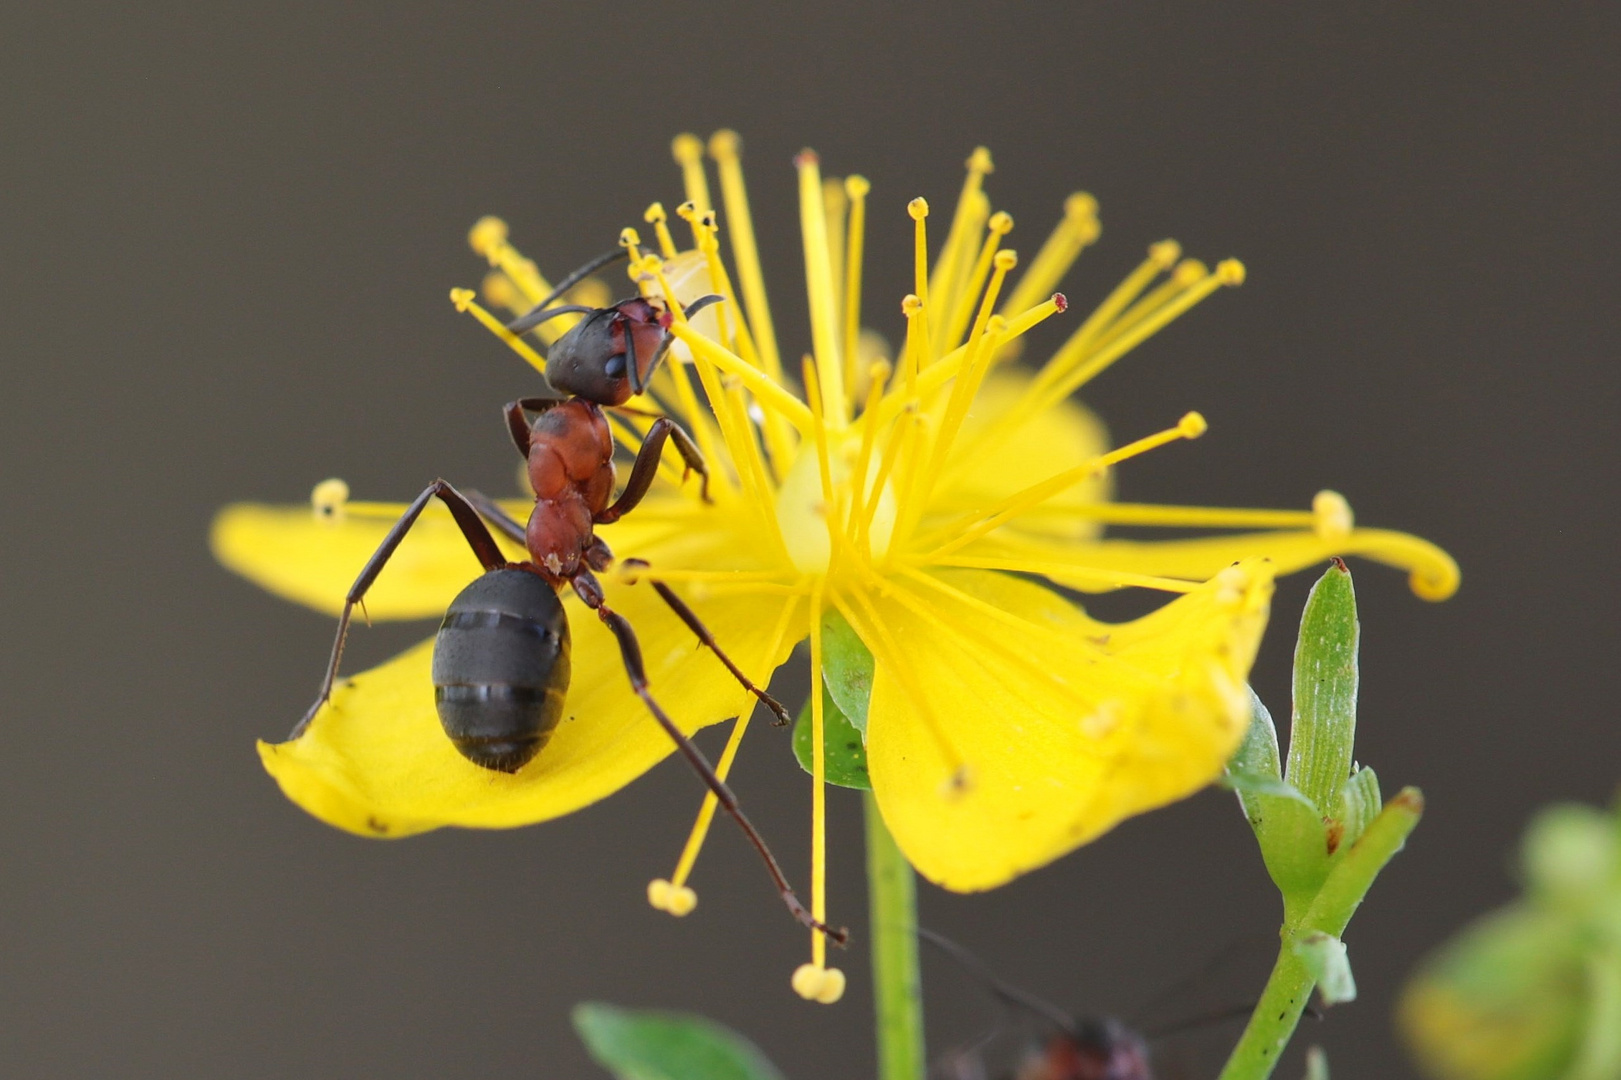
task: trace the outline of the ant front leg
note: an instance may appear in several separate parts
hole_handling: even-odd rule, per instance
[[[593,519],[594,524],[609,524],[618,520],[635,507],[644,498],[655,477],[666,438],[673,441],[686,467],[683,476],[695,471],[701,476],[701,496],[705,502],[712,502],[708,492],[709,472],[700,451],[689,435],[672,418],[660,416],[650,427],[635,458],[625,489],[613,504],[599,512]]]
[[[716,798],[718,802],[743,832],[764,863],[785,904],[797,920],[808,928],[821,931],[841,946],[848,941],[848,931],[832,929],[814,918],[794,892],[764,840],[743,812],[734,793],[718,776],[708,759],[671,720],[650,694],[639,643],[628,621],[607,606],[600,584],[589,571],[581,571],[570,580],[575,592],[586,605],[593,610],[615,635],[632,688]]]
[[[444,480],[436,480],[411,503],[364,566],[346,596],[329,662],[316,700],[288,737],[296,739],[303,733],[320,709],[330,698],[344,647],[353,609],[364,597],[432,497],[437,497],[444,503],[486,572],[508,566],[507,561],[471,502]]]
[[[719,646],[712,634],[687,604],[663,582],[650,578],[649,583],[663,600],[699,639],[700,644],[710,649],[740,684],[775,715],[774,725],[780,727],[786,726],[792,721],[784,707],[773,697],[753,683]],[[625,559],[622,564],[629,571],[649,569],[650,565],[641,559]]]

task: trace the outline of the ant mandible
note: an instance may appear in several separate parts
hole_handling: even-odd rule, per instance
[[[671,418],[659,415],[646,432],[624,489],[615,501],[614,441],[603,409],[620,407],[642,392],[673,341],[670,312],[661,302],[636,295],[601,309],[573,305],[549,306],[589,274],[628,254],[621,249],[594,259],[565,278],[547,298],[507,327],[519,334],[558,316],[577,313],[585,316],[552,344],[547,358],[546,379],[567,398],[526,398],[506,404],[504,412],[511,437],[524,458],[536,502],[525,527],[507,515],[494,501],[436,479],[412,502],[362,569],[347,595],[319,696],[291,735],[300,736],[331,696],[352,613],[431,499],[443,502],[485,571],[451,601],[436,638],[431,668],[437,711],[445,732],[460,753],[477,766],[513,774],[542,751],[561,717],[570,676],[570,634],[558,591],[568,585],[614,634],[633,690],[757,851],[787,907],[800,922],[842,944],[848,935],[815,920],[791,888],[765,842],[702,752],[681,732],[651,695],[637,639],[628,621],[608,606],[596,573],[608,570],[614,555],[593,529],[617,520],[636,507],[651,487],[666,440],[673,441],[688,474],[697,472],[708,501],[708,472],[696,443]],[[693,611],[665,583],[648,579],[655,591],[742,685],[787,725],[790,719],[781,704],[754,683],[727,657]],[[527,549],[528,560],[508,562],[486,525],[486,520]],[[683,307],[688,317],[723,298],[711,293]]]

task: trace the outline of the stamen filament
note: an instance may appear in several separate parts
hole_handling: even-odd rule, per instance
[[[931,320],[931,333],[936,333],[943,329],[943,320],[952,298],[948,293],[952,290],[959,275],[957,266],[961,249],[965,247],[976,197],[983,197],[981,190],[984,176],[993,170],[990,152],[984,147],[977,147],[966,162],[967,172],[944,247],[929,283],[929,288],[938,298]],[[927,300],[925,293],[919,289],[917,294]]]
[[[721,371],[738,377],[765,410],[778,410],[803,435],[813,435],[813,419],[806,405],[763,372],[723,348],[685,323],[674,323],[670,329],[673,334],[689,346],[695,356],[701,355]]]
[[[690,133],[681,133],[672,140],[672,155],[682,169],[684,188],[687,200],[693,203],[700,212],[710,209],[711,205],[703,164],[704,144],[698,137]]]
[[[1148,257],[1118,285],[1054,354],[1038,373],[1030,389],[1032,395],[1044,391],[1083,359],[1089,345],[1160,273],[1170,268],[1180,256],[1181,246],[1173,240],[1166,240],[1150,245]]]
[[[838,321],[818,158],[814,151],[804,149],[795,159],[800,185],[800,213],[813,346],[824,404],[830,422],[837,428],[844,428],[848,420],[839,349]]]
[[[826,579],[818,576],[812,587],[809,620],[812,684],[811,690],[813,789],[811,870],[812,916],[819,923],[826,924],[826,776],[824,731],[825,725],[823,694],[821,685],[823,656],[821,617]],[[819,968],[826,966],[826,938],[822,930],[813,930],[811,940],[812,964]]]
[[[1004,211],[991,216],[988,230],[966,286],[956,298],[946,332],[942,338],[942,345],[960,343],[974,309],[974,299],[979,297],[991,270],[992,261],[1001,241],[1013,228],[1014,222],[1011,216]]]
[[[504,326],[502,322],[476,302],[474,290],[462,288],[450,289],[450,298],[459,312],[470,313],[493,334],[507,345],[540,373],[545,374],[545,360],[540,354]]]
[[[935,532],[933,536],[946,535],[955,537],[924,556],[922,561],[932,563],[993,531],[1020,513],[1043,502],[1078,482],[1111,466],[1174,441],[1196,438],[1204,432],[1206,425],[1202,416],[1190,411],[1176,426],[1143,438],[1066,470],[1036,484],[1031,485],[1000,500],[989,509],[965,516]]]
[[[865,198],[871,186],[863,176],[853,175],[844,180],[849,205],[848,232],[845,248],[846,261],[844,274],[845,296],[843,308],[845,322],[843,351],[846,367],[846,383],[851,394],[856,393],[860,322],[865,223]]]
[[[1120,587],[1137,587],[1177,593],[1189,593],[1201,586],[1200,582],[1072,565],[1059,561],[951,555],[942,557],[929,557],[925,562],[933,566],[1031,573],[1054,578],[1080,579]]]
[[[1065,200],[1063,216],[1011,292],[1001,311],[1004,315],[1025,310],[1054,290],[1085,248],[1100,236],[1096,200],[1085,192],[1076,192]]]
[[[851,533],[853,545],[859,553],[869,549],[865,540],[870,519],[868,514],[864,513],[867,493],[866,480],[871,461],[876,436],[876,408],[882,397],[889,370],[888,364],[876,363],[870,366],[869,387],[864,410],[861,441],[856,461],[852,491],[851,517],[846,523],[847,530]]]
[[[737,265],[748,322],[766,371],[771,377],[780,381],[783,374],[752,223],[740,158],[740,139],[735,131],[721,130],[711,136],[708,152],[716,162],[729,226],[733,255]]]

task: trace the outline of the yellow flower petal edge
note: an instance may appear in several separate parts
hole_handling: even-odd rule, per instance
[[[479,768],[461,757],[440,728],[429,671],[432,643],[428,640],[377,668],[343,679],[331,699],[299,738],[284,743],[259,743],[262,762],[291,800],[326,823],[363,836],[400,837],[448,825],[499,829],[534,823],[578,810],[620,789],[674,751],[673,743],[630,690],[617,646],[608,630],[572,596],[565,601],[571,627],[573,676],[563,720],[542,753],[512,776]],[[750,703],[734,680],[646,586],[611,586],[609,601],[640,630],[652,691],[687,734],[735,715]],[[744,632],[752,624],[776,625],[786,604],[803,604],[795,597],[729,598],[723,603],[693,603],[717,635],[741,642],[730,654],[747,671],[766,675],[786,658],[791,641],[767,655],[762,639]]]
[[[1207,584],[1134,623],[1098,624],[1054,592],[1028,582],[986,572],[941,572],[936,586],[922,585],[875,605],[896,640],[906,642],[905,673],[879,661],[870,705],[867,750],[872,786],[886,824],[904,853],[927,879],[954,891],[987,890],[1053,861],[1129,816],[1184,797],[1212,782],[1236,747],[1248,723],[1247,673],[1265,623],[1272,586],[1271,567],[1253,560],[1232,567]],[[1012,618],[990,623],[971,600],[992,605]]]

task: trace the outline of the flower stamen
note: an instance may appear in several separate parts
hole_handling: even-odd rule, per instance
[[[729,227],[733,256],[736,261],[748,322],[766,372],[772,377],[781,380],[782,370],[753,227],[740,159],[741,140],[735,131],[721,129],[710,138],[709,155],[716,161]]]
[[[458,312],[471,314],[487,329],[544,376],[546,359],[515,334],[507,329],[504,324],[477,302],[475,291],[465,288],[450,289],[450,298]]]
[[[1013,217],[1004,211],[991,215],[986,235],[965,287],[957,295],[945,333],[941,339],[943,347],[960,343],[974,309],[974,302],[981,294],[991,270],[993,258],[997,253],[1001,241],[1014,227]]]
[[[1063,216],[1011,292],[1002,309],[1002,314],[1007,315],[1025,310],[1038,302],[1039,298],[1053,291],[1087,246],[1096,241],[1101,233],[1097,215],[1098,205],[1094,197],[1084,192],[1076,192],[1065,200]]]
[[[870,183],[859,174],[845,178],[844,187],[848,205],[847,234],[845,247],[844,298],[844,333],[843,352],[846,368],[845,373],[850,392],[854,394],[857,381],[857,347],[860,334],[861,292],[863,272],[866,196],[870,190]]]
[[[684,189],[687,200],[691,202],[701,211],[709,209],[711,205],[703,163],[704,144],[695,134],[681,133],[674,137],[671,146],[672,156],[682,170]]]
[[[848,422],[842,363],[839,354],[839,333],[832,268],[818,157],[814,151],[805,149],[795,159],[800,188],[800,215],[813,348],[821,384],[821,394],[829,422],[841,430]]]

